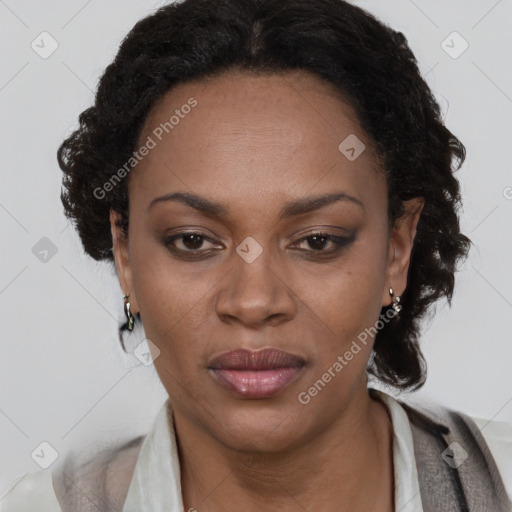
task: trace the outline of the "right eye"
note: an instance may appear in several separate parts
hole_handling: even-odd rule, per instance
[[[164,244],[172,253],[177,254],[181,253],[185,255],[187,252],[191,255],[198,255],[207,251],[212,248],[200,250],[203,246],[205,242],[215,243],[213,240],[203,233],[194,231],[188,231],[171,235],[165,238],[163,242]]]

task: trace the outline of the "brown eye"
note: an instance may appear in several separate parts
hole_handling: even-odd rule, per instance
[[[214,241],[202,233],[189,231],[191,232],[182,232],[165,238],[163,242],[169,251],[177,255],[189,253],[192,255],[202,255],[213,247],[204,247],[205,242],[209,242],[213,246]]]
[[[306,253],[319,253],[319,255],[327,255],[336,253],[345,247],[349,246],[355,239],[355,232],[348,237],[341,236],[322,232],[313,233],[303,238],[294,245],[298,247],[305,245],[308,245],[302,251]]]
[[[202,245],[204,241],[204,237],[203,236],[198,234],[193,233],[191,234],[186,234],[181,236],[181,238],[183,245],[187,248],[192,250],[196,250],[200,248]]]
[[[314,235],[310,236],[306,239],[310,247],[315,250],[321,250],[325,249],[326,244],[331,241],[332,242],[329,237],[321,235]]]

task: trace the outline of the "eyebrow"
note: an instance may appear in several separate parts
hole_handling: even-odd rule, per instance
[[[280,220],[312,212],[337,202],[346,201],[356,204],[365,209],[364,205],[362,201],[344,192],[336,192],[328,194],[297,199],[286,203],[282,208],[279,215]],[[176,192],[157,197],[151,201],[148,207],[148,211],[157,203],[172,201],[176,201],[189,206],[197,210],[206,215],[216,217],[226,217],[230,214],[228,208],[221,204],[192,193]]]

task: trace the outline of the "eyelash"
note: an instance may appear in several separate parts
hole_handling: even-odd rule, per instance
[[[300,251],[304,252],[311,253],[313,258],[320,258],[333,255],[352,244],[355,239],[355,232],[347,237],[336,235],[322,231],[318,231],[310,234],[300,239],[292,245],[295,246],[315,237],[324,238],[334,244],[334,249],[328,250],[319,249],[319,250],[312,249]],[[216,242],[209,237],[199,231],[186,231],[168,237],[164,239],[164,244],[169,251],[179,257],[191,259],[199,259],[205,257],[205,252],[209,252],[204,250],[202,255],[199,249],[193,250],[186,250],[178,249],[173,245],[174,241],[188,236],[195,235],[202,238],[202,241]]]

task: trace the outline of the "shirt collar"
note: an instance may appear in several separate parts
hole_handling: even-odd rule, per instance
[[[179,459],[169,398],[168,398],[158,413],[152,430],[146,437],[141,448],[122,512],[149,512],[161,510],[174,511],[183,511]]]
[[[413,437],[408,417],[405,411],[397,400],[391,396],[379,390],[373,388],[369,388],[370,394],[381,401],[386,407],[392,422],[393,430],[393,454],[395,489],[395,510],[402,512],[423,512],[419,483],[414,451]]]
[[[156,510],[183,511],[183,505],[181,489],[180,467],[172,414],[168,398],[158,413],[152,430],[146,437],[141,447],[123,510],[123,512],[151,512]],[[383,402],[387,409],[393,426],[393,452],[395,491],[395,510],[402,512],[423,512],[415,460],[412,434],[407,414],[396,399],[378,389],[370,388],[371,395]]]

